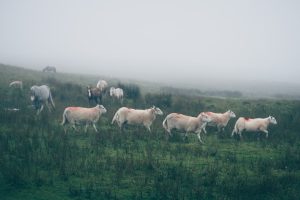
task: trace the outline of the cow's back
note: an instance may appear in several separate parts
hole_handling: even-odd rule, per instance
[[[65,109],[66,118],[67,118],[69,122],[73,123],[75,122],[82,123],[91,122],[99,119],[99,111],[98,111],[95,109],[79,107],[69,107]]]
[[[141,123],[145,121],[147,117],[147,112],[144,110],[128,109],[127,109],[125,113],[127,121],[128,121],[128,123],[132,122],[137,123]]]
[[[48,100],[48,99],[50,96],[50,90],[48,86],[44,85],[40,86],[38,86],[34,88],[34,93],[36,98],[40,101],[44,101]]]
[[[181,114],[176,113],[172,113],[168,115],[168,125],[173,128],[175,128],[181,130],[185,130],[189,129],[190,126],[192,126],[193,122],[192,118],[189,116],[188,116]]]

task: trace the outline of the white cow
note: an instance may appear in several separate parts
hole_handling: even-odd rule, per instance
[[[110,90],[110,96],[119,100],[120,100],[121,104],[123,104],[123,98],[124,94],[123,89],[119,88],[117,88],[111,87]]]
[[[104,107],[103,105],[98,105],[92,108],[76,107],[66,107],[63,113],[63,120],[61,124],[63,126],[68,123],[72,125],[72,126],[76,131],[76,125],[85,125],[85,132],[87,132],[88,125],[92,125],[97,133],[98,131],[96,127],[96,124],[100,118],[102,114],[106,113],[107,111]],[[66,133],[66,128],[65,131]]]
[[[126,124],[140,124],[144,125],[151,133],[150,125],[151,126],[153,122],[156,118],[156,115],[163,115],[163,112],[157,107],[154,106],[146,110],[132,109],[126,107],[122,107],[118,109],[113,118],[111,124],[112,124],[116,121],[121,130],[123,130],[123,125]]]
[[[164,120],[162,124],[164,128],[169,134],[171,137],[171,131],[172,129],[183,130],[187,133],[185,133],[186,138],[189,132],[193,132],[196,133],[200,142],[203,143],[201,139],[201,130],[205,127],[207,123],[211,121],[210,117],[205,113],[201,112],[197,117],[193,117],[181,114],[176,113],[172,113],[167,116]]]
[[[268,136],[268,132],[267,127],[268,129],[269,124],[277,124],[277,122],[275,118],[271,116],[270,116],[266,118],[256,118],[252,119],[250,118],[240,117],[237,121],[232,132],[232,137],[234,134],[238,134],[242,139],[242,134],[241,134],[243,130],[251,132],[261,131],[265,133],[266,133],[266,139]]]
[[[207,126],[216,127],[218,128],[218,132],[223,131],[225,131],[224,130],[228,123],[231,118],[235,118],[236,116],[234,112],[230,110],[229,110],[224,113],[220,113],[208,112],[205,113],[211,118],[211,121],[207,123]],[[206,134],[207,132],[204,125],[203,130]]]
[[[105,92],[108,86],[108,83],[104,80],[99,80],[96,86],[98,88],[102,91],[100,92]]]
[[[31,94],[31,100],[35,109],[37,110],[37,114],[38,114],[43,110],[44,106],[45,103],[48,108],[50,112],[51,110],[49,104],[51,105],[54,110],[55,106],[50,89],[47,85],[37,86],[35,85],[30,88]]]
[[[23,87],[23,82],[21,81],[14,81],[10,83],[9,86],[10,87],[17,87],[21,89],[22,91]]]

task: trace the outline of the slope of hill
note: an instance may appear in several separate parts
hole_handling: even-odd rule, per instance
[[[82,129],[77,132],[70,129],[66,135],[60,125],[63,109],[67,106],[90,106],[86,97],[86,85],[96,83],[98,76],[67,74],[49,74],[10,66],[0,65],[1,74],[0,83],[0,199],[298,199],[300,195],[300,102],[295,100],[247,99],[243,98],[217,98],[159,93],[159,89],[152,93],[135,83],[143,95],[128,95],[122,105],[106,96],[102,102],[108,111],[99,121],[99,134],[90,129],[85,134]],[[195,135],[190,133],[186,140],[180,131],[174,131],[173,137],[168,138],[161,125],[163,118],[172,111],[194,116],[203,111],[223,112],[229,109],[233,110],[237,116],[258,117],[274,116],[278,122],[278,126],[271,126],[268,140],[261,133],[245,133],[242,141],[235,137],[229,137],[236,119],[231,120],[223,133],[217,133],[215,128],[207,128],[208,134],[202,136],[205,144],[199,144]],[[122,134],[116,126],[110,124],[114,112],[123,105],[136,108],[148,108],[154,104],[164,111],[164,117],[158,117],[152,127],[152,133],[147,132],[144,127],[128,126]],[[52,113],[45,109],[38,117],[29,105],[29,87],[34,84],[48,84],[52,90],[56,108]],[[20,79],[24,81],[24,91],[8,87],[9,81]],[[11,112],[4,109],[14,107],[20,108],[19,112]],[[125,87],[133,83],[121,81]],[[117,84],[120,80],[109,80],[113,84]],[[127,92],[137,92],[129,87]]]

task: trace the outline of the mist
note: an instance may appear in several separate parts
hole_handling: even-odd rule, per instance
[[[29,0],[25,1],[7,1],[0,2],[0,63],[22,66],[40,70],[46,65],[56,66],[58,72],[97,74],[110,77],[129,78],[186,87],[193,87],[209,89],[240,89],[244,86],[251,90],[256,90],[258,83],[264,83],[275,90],[279,86],[286,85],[282,90],[293,87],[293,92],[300,88],[299,72],[300,68],[300,33],[300,2],[291,0],[285,1],[274,0],[258,1],[240,1],[236,0],[222,1],[125,1],[118,0],[112,1],[60,1],[56,0],[48,1]],[[270,89],[262,89],[263,92]]]

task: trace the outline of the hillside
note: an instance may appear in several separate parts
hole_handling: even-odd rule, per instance
[[[108,79],[111,85],[123,84],[127,93],[123,106],[107,97],[103,98],[103,104],[108,111],[100,120],[97,126],[100,132],[96,134],[91,127],[86,134],[82,129],[77,132],[70,129],[66,135],[60,124],[64,108],[68,106],[90,106],[86,96],[86,86],[97,82],[101,76],[58,73],[52,74],[10,66],[0,65],[0,179],[0,199],[298,199],[300,195],[300,102],[295,100],[256,99],[238,98],[215,98],[204,95],[187,95],[189,90],[180,89],[180,92],[170,94],[163,92],[159,86],[127,80]],[[229,137],[236,119],[231,120],[223,133],[217,133],[215,128],[207,128],[208,134],[201,135],[205,143],[200,145],[195,134],[190,134],[186,140],[180,131],[174,131],[173,137],[168,138],[161,124],[166,115],[173,112],[196,116],[200,111],[224,112],[229,109],[233,110],[237,116],[256,117],[265,117],[272,115],[277,119],[278,125],[269,127],[269,136],[267,140],[262,133],[244,133],[243,141],[236,137]],[[110,124],[113,115],[119,107],[148,108],[153,105],[159,106],[165,115],[157,118],[152,126],[152,133],[139,126],[128,126],[122,134],[117,126]],[[51,89],[56,106],[55,111],[49,112],[46,108],[38,117],[30,106],[29,87],[35,84],[47,84]],[[22,80],[24,84],[24,91],[7,87],[11,80]],[[20,108],[19,112],[9,112],[5,108]]]

